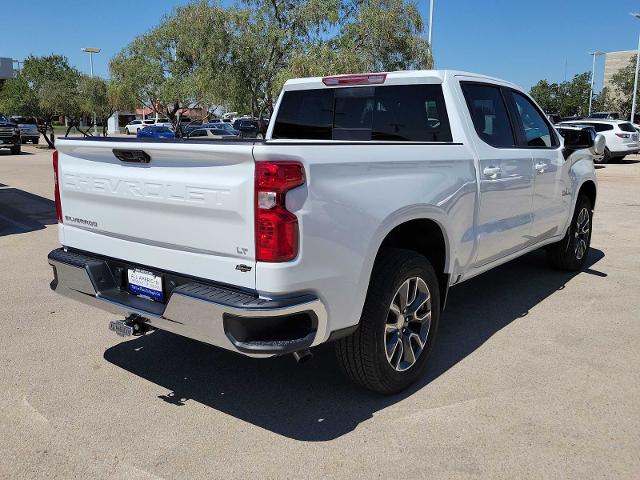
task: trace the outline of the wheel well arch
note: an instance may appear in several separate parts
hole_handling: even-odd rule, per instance
[[[449,277],[447,265],[449,252],[447,246],[447,240],[444,230],[441,225],[432,219],[422,218],[407,221],[396,226],[385,236],[377,252],[374,265],[378,262],[381,254],[387,248],[399,248],[414,251],[423,255],[429,260],[437,274],[439,283],[441,309],[444,309],[449,285]]]
[[[592,208],[595,207],[597,192],[595,183],[591,180],[587,180],[581,185],[579,191],[577,195],[584,194],[591,200]]]

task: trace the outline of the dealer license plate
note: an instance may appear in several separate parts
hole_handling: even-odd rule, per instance
[[[140,295],[158,301],[163,301],[162,277],[151,272],[138,269],[128,269],[128,291],[136,295]]]

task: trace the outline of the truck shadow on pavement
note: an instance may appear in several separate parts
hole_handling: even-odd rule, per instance
[[[428,385],[482,345],[494,334],[514,321],[525,321],[530,309],[566,285],[577,274],[557,271],[547,267],[543,252],[537,251],[497,268],[451,289],[446,311],[441,320],[438,340],[424,378],[407,391],[387,398],[358,388],[340,373],[331,345],[322,345],[314,350],[314,359],[299,367],[290,356],[261,360],[248,358],[172,334],[159,331],[114,346],[105,352],[104,358],[113,364],[167,389],[167,393],[158,397],[162,401],[178,406],[194,401],[283,436],[302,441],[328,441],[349,433],[379,411],[402,400]],[[592,249],[582,274],[607,275],[590,268],[604,257],[603,251]]]
[[[43,229],[47,225],[53,225],[57,224],[57,220],[55,204],[52,200],[15,188],[0,183],[0,237],[3,236],[34,231]]]

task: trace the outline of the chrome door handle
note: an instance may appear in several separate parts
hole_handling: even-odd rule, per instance
[[[534,165],[536,170],[539,174],[544,173],[547,167],[547,164],[545,163],[538,163]]]
[[[483,175],[492,179],[495,179],[501,171],[501,167],[494,167],[490,166],[492,167],[485,167],[483,170]]]

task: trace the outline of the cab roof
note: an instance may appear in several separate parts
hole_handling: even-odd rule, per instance
[[[515,84],[497,78],[475,73],[452,70],[409,70],[403,71],[368,73],[337,75],[322,77],[317,77],[295,78],[286,81],[282,90],[297,90],[327,88],[333,88],[343,86],[347,86],[347,83],[343,84],[336,83],[331,85],[327,85],[327,79],[349,80],[348,86],[382,85],[431,84],[443,84],[447,79],[455,77],[463,77],[468,80],[485,81],[489,83],[494,83],[512,87],[522,91],[522,89]],[[363,79],[362,83],[355,83],[351,80],[358,77]],[[372,78],[371,84],[366,82],[366,77]],[[380,77],[384,77],[384,80],[380,81]]]

